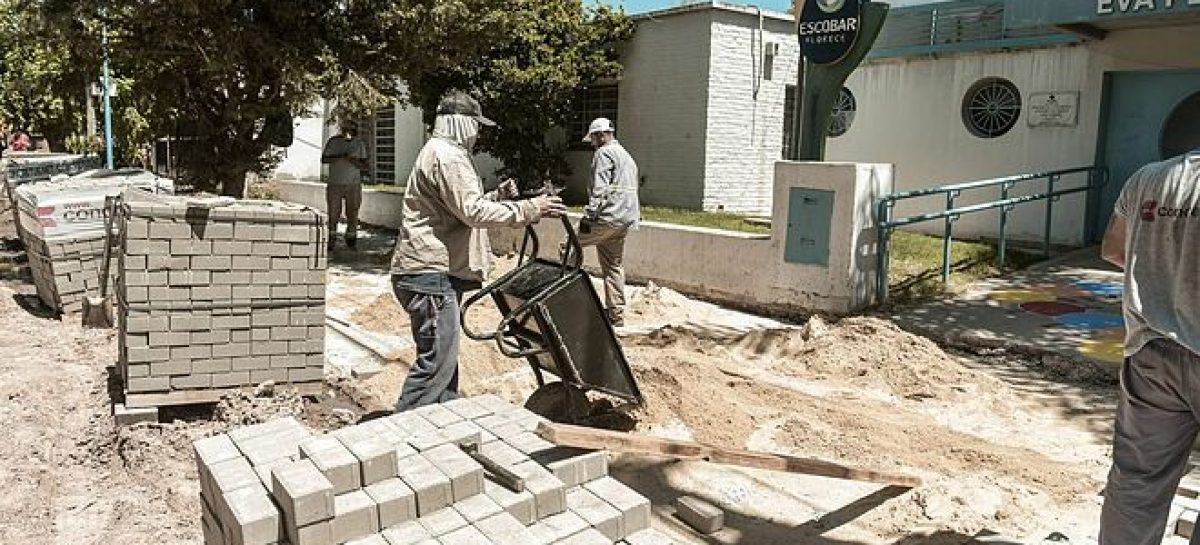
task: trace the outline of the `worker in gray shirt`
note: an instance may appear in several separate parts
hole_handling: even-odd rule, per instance
[[[401,223],[391,265],[393,293],[410,317],[410,329],[415,347],[415,360],[404,383],[395,409],[399,412],[458,398],[460,307],[464,291],[477,290],[491,270],[493,258],[487,228],[529,226],[544,217],[557,217],[567,211],[559,197],[544,195],[520,201],[516,182],[505,181],[494,191],[486,194],[472,158],[481,128],[496,125],[482,114],[480,103],[465,92],[451,91],[438,103],[432,136],[420,151],[408,179],[401,212]]]
[[[329,139],[322,153],[322,163],[329,165],[329,169],[326,190],[327,211],[330,225],[328,244],[330,252],[335,249],[335,236],[344,208],[346,220],[345,240],[348,247],[354,250],[357,246],[357,236],[358,216],[362,201],[362,189],[361,172],[369,169],[368,157],[364,143],[357,138],[355,128],[349,122],[341,122],[341,133]]]
[[[638,190],[638,168],[633,158],[615,138],[615,128],[611,120],[597,117],[591,124],[583,140],[592,144],[596,150],[593,157],[589,201],[579,225],[579,240],[582,246],[595,246],[604,279],[606,300],[610,320],[615,327],[624,326],[625,288],[625,276],[623,266],[624,247],[627,233],[637,227],[640,217]]]
[[[1106,486],[1099,539],[1099,545],[1158,545],[1162,540],[1175,491],[1188,466],[1189,456],[1200,427],[1200,150],[1176,158],[1146,166],[1133,175],[1122,190],[1102,246],[1103,258],[1124,269],[1125,360],[1122,367],[1113,446],[1113,463]],[[1195,532],[1190,543],[1200,543],[1200,532]]]

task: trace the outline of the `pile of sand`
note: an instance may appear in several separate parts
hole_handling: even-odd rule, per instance
[[[665,323],[680,323],[707,318],[711,314],[711,310],[678,292],[649,282],[643,289],[634,290],[628,301],[626,311],[626,320],[632,323],[650,324]]]
[[[768,360],[770,369],[786,376],[833,381],[856,387],[880,389],[902,398],[956,400],[966,394],[975,395],[981,386],[986,390],[999,391],[1005,387],[1002,383],[989,375],[963,367],[960,359],[946,353],[929,339],[905,332],[893,323],[871,317],[853,317],[844,319],[831,326],[814,316],[803,331],[779,334],[769,339],[756,338],[754,343],[741,343],[740,352],[748,357]]]
[[[369,331],[389,335],[410,335],[410,320],[408,314],[399,304],[391,293],[385,293],[380,295],[368,304],[360,307],[351,315],[351,322]]]
[[[1044,521],[1039,516],[1047,507],[1091,501],[1101,485],[1090,476],[1094,467],[1050,459],[1038,447],[1036,435],[1054,430],[1030,430],[1029,437],[1013,439],[1004,427],[1014,394],[1009,386],[989,375],[963,367],[961,362],[925,339],[908,334],[888,322],[870,318],[850,318],[831,324],[816,321],[800,331],[751,335],[735,346],[725,347],[668,329],[626,348],[647,403],[638,416],[643,434],[682,423],[696,440],[732,448],[745,448],[752,435],[762,438],[764,429],[779,452],[922,476],[928,484],[892,502],[863,521],[881,535],[901,534],[925,523],[970,534],[990,527],[1024,528],[1022,523]],[[962,423],[971,433],[945,426],[926,405],[984,407],[971,421]],[[868,389],[884,395],[865,395]]]

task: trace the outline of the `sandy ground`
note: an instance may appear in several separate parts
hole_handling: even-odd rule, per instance
[[[647,401],[635,433],[699,440],[719,445],[793,454],[919,475],[926,484],[913,490],[704,464],[615,455],[612,472],[655,501],[656,525],[689,543],[786,544],[964,544],[980,533],[999,532],[1036,543],[1054,531],[1077,543],[1094,542],[1101,483],[1107,464],[1113,386],[1053,365],[997,350],[981,354],[952,354],[883,320],[857,317],[830,324],[815,318],[801,327],[757,330],[731,341],[688,325],[724,322],[728,317],[667,290],[636,290],[629,316],[631,328],[654,323],[650,333],[626,336],[626,352]],[[0,486],[11,492],[0,497],[0,543],[199,543],[199,501],[190,441],[223,429],[280,414],[297,414],[315,428],[337,427],[365,411],[390,407],[405,375],[412,350],[396,354],[368,380],[335,382],[316,403],[280,393],[268,399],[245,395],[213,410],[164,412],[164,424],[115,429],[108,414],[108,372],[115,355],[114,335],[35,316],[16,303],[23,296],[0,284],[0,348],[10,356],[0,361],[0,421],[12,435],[0,445]],[[527,363],[502,357],[492,345],[463,341],[461,368],[463,393],[494,393],[520,403],[534,388]],[[692,536],[670,514],[669,503],[680,494],[698,495],[725,508],[728,528],[712,536]],[[389,335],[407,331],[407,318],[387,293],[363,299],[350,315],[355,323]],[[485,304],[468,316],[479,328],[496,322],[495,309]]]
[[[211,408],[162,411],[163,424],[116,428],[110,415],[110,374],[107,368],[116,360],[115,331],[82,329],[77,323],[39,317],[25,310],[37,297],[20,293],[8,284],[0,284],[0,350],[7,356],[0,361],[0,423],[9,435],[0,447],[0,544],[146,544],[201,543],[199,489],[190,442],[235,426],[263,421],[282,415],[298,415],[314,428],[325,429],[355,421],[362,410],[340,385],[333,383],[319,401],[307,401],[282,388],[270,397],[241,396]]]
[[[803,327],[755,331],[732,342],[710,338],[688,325],[700,323],[720,328],[734,313],[691,300],[668,289],[634,289],[626,329],[653,323],[650,334],[625,335],[625,348],[648,406],[637,413],[639,433],[698,440],[722,446],[779,452],[913,474],[924,478],[926,485],[905,494],[866,485],[686,463],[670,463],[634,457],[618,457],[616,472],[663,505],[686,492],[720,504],[742,526],[697,543],[965,543],[973,536],[997,532],[1036,542],[1057,531],[1077,543],[1094,542],[1100,492],[1108,463],[1112,385],[1087,373],[1077,377],[1066,361],[1055,366],[999,350],[983,354],[950,354],[925,338],[906,333],[888,321],[864,317],[828,324],[816,317]],[[525,362],[504,358],[493,345],[463,341],[461,365],[464,393],[495,393],[519,404],[536,386]],[[389,294],[382,294],[353,313],[355,323],[380,332],[406,330],[408,319]],[[398,391],[412,355],[409,349],[361,386],[371,400],[386,408]],[[496,323],[500,315],[484,303],[467,317],[479,327]],[[826,517],[847,507],[863,511],[833,525]],[[713,487],[732,478],[740,484]]]

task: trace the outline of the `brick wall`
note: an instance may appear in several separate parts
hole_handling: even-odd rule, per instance
[[[705,114],[707,97],[706,88],[710,63],[707,37],[712,15],[706,10],[638,21],[636,35],[625,48],[624,67],[619,88],[619,116],[617,122],[617,135],[638,163],[643,181],[640,194],[644,204],[699,208],[703,198],[706,127]],[[587,178],[586,168],[575,174]]]
[[[769,214],[775,162],[782,157],[785,89],[796,82],[799,51],[792,23],[768,16],[763,19],[764,29],[760,38],[757,14],[712,9],[710,75],[708,82],[708,96],[703,207],[710,210],[722,208],[726,210],[746,213]],[[762,43],[779,43],[779,53],[774,60],[772,80],[763,79]]]

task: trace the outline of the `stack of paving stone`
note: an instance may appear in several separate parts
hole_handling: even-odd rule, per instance
[[[532,432],[543,418],[493,396],[480,396],[434,405],[314,436],[293,419],[278,420],[199,440],[194,444],[204,507],[202,521],[206,545],[329,545],[347,543],[358,545],[589,545],[593,544],[664,545],[673,542],[650,528],[650,502],[607,474],[607,457],[604,452],[569,449],[549,444]],[[525,491],[516,493],[492,481],[482,466],[462,449],[473,444],[481,453],[525,479]]]
[[[3,204],[12,209],[13,218],[19,234],[20,224],[16,203],[15,189],[23,185],[48,181],[57,176],[65,174],[69,176],[101,167],[100,158],[80,155],[33,152],[10,152],[5,154],[0,171],[4,184],[4,192],[0,196],[7,202]]]
[[[216,391],[271,381],[305,386],[318,384],[323,380],[325,315],[326,228],[323,213],[303,206],[277,202],[172,197],[127,190],[119,217],[120,245],[117,290],[119,368],[124,379],[126,398],[136,394],[203,390]]]
[[[105,198],[118,196],[127,188],[133,187],[157,193],[172,193],[172,180],[158,177],[148,172],[138,170],[120,175],[92,176],[88,173],[52,183],[37,183],[20,185],[15,189],[20,227],[19,232],[27,253],[33,280],[40,298],[49,308],[62,313],[79,312],[86,297],[99,295],[105,242]],[[114,265],[110,270],[110,279],[117,272]]]

